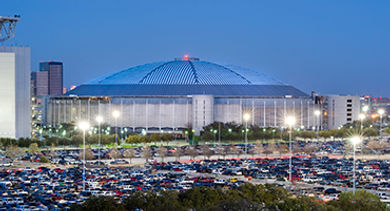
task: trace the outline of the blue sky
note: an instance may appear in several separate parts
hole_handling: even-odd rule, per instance
[[[314,90],[324,94],[366,94],[378,96],[390,96],[390,1],[361,1],[357,0],[345,1],[334,0],[324,1],[317,0],[297,1],[263,1],[195,0],[191,1],[181,0],[140,1],[108,0],[47,0],[2,0],[0,11],[1,16],[20,14],[22,18],[17,27],[17,37],[3,44],[29,45],[32,49],[32,70],[37,70],[40,61],[53,60],[63,61],[65,73],[64,81],[67,86],[84,82],[102,74],[149,62],[170,60],[186,54],[217,63],[238,65],[259,70],[307,92]]]

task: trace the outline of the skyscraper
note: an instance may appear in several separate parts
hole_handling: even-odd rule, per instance
[[[0,46],[0,98],[2,99],[0,102],[0,137],[20,138],[21,137],[30,137],[31,125],[30,91],[30,47],[20,47]]]
[[[47,91],[48,95],[62,95],[63,93],[63,63],[61,62],[51,61],[49,62],[41,62],[40,65],[40,72],[47,72],[47,81],[48,89]]]

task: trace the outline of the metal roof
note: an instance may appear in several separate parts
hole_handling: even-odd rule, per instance
[[[86,84],[80,86],[75,89],[68,92],[64,95],[71,96],[75,95],[78,96],[175,96],[198,95],[205,94],[217,96],[236,97],[280,97],[292,96],[293,97],[308,97],[308,95],[292,86],[284,85],[165,85],[143,84]]]
[[[159,62],[141,65],[117,72],[108,74],[89,81],[85,84],[145,84],[168,85],[248,85],[252,84],[257,85],[283,85],[285,84],[258,71],[235,66],[224,66],[209,62],[197,60],[177,60],[165,62]]]

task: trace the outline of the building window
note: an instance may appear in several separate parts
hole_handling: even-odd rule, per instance
[[[352,103],[352,99],[348,99],[347,101],[348,103]]]
[[[346,110],[348,111],[346,112],[351,112],[353,110],[350,108]]]
[[[352,107],[352,104],[347,104],[347,107]]]
[[[352,118],[347,118],[347,121],[352,121]]]

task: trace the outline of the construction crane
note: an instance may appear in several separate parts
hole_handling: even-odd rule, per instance
[[[20,16],[18,15],[13,16],[15,17],[6,17],[0,16],[0,42],[2,42],[11,38],[15,36],[16,23],[20,20]]]

